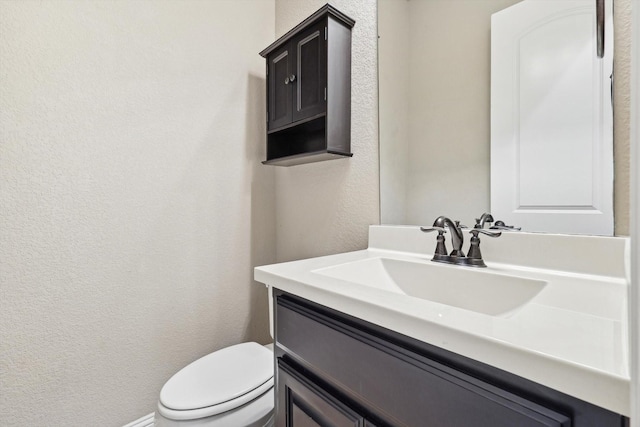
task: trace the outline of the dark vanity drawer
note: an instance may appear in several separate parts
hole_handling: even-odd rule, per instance
[[[567,416],[556,412],[393,344],[337,320],[323,313],[296,303],[295,299],[279,296],[276,305],[276,342],[278,347],[286,353],[285,358],[289,358],[336,390],[343,396],[375,415],[374,419],[381,420],[390,425],[405,426],[480,427],[485,426],[497,427],[572,426],[571,419]]]

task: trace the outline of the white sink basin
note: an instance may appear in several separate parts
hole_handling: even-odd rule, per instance
[[[486,270],[444,264],[427,261],[423,262],[404,261],[391,258],[372,258],[314,270],[314,273],[359,284],[382,289],[493,316],[503,316],[511,314],[531,300],[546,286],[547,282],[538,280],[491,272]]]
[[[453,266],[430,261],[433,244],[418,226],[370,226],[368,249],[257,267],[253,278],[269,287],[316,303],[418,340],[498,368],[617,413],[630,416],[630,396],[628,294],[630,285],[625,268],[629,266],[628,239],[616,237],[555,235],[539,233],[504,233],[500,239],[486,239],[482,250],[490,262],[488,268]]]

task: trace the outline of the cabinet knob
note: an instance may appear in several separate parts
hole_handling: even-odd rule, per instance
[[[296,78],[297,77],[293,74],[291,74],[289,78],[290,82],[294,82]]]
[[[287,85],[288,85],[290,81],[289,78],[290,77],[286,77],[284,81],[284,84]]]

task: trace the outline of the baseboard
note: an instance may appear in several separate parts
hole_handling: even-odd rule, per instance
[[[153,427],[154,425],[154,417],[155,413],[151,413],[149,414],[144,416],[122,427]]]

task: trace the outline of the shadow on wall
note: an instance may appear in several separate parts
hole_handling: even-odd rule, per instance
[[[266,78],[248,74],[247,85],[246,126],[245,146],[246,158],[250,166],[251,190],[251,218],[250,229],[251,243],[250,266],[250,277],[253,278],[253,267],[276,262],[276,231],[275,168],[260,164],[266,157]],[[264,344],[272,341],[269,330],[268,295],[266,286],[252,280],[250,284],[250,311],[251,315],[245,333],[246,339]]]
[[[150,326],[148,354],[150,367],[158,364],[153,358],[161,355],[162,372],[156,376],[163,379],[146,397],[146,401],[155,401],[164,382],[180,368],[212,351],[244,341],[270,343],[267,288],[253,281],[253,266],[275,262],[275,207],[273,170],[259,163],[265,155],[265,79],[249,74],[246,89],[239,84],[228,98],[217,103],[230,108],[220,108],[210,120],[211,124],[194,151],[188,154],[189,160],[177,185],[168,192],[169,196],[157,217],[152,219],[143,248],[161,247],[171,249],[139,255],[133,269],[145,269],[145,265],[154,266],[155,271],[146,271],[153,278],[144,280],[146,291],[141,289],[133,300],[155,305],[155,319]],[[161,293],[155,292],[154,287],[162,283],[171,285]],[[246,105],[237,100],[245,90]],[[244,108],[246,116],[237,111]]]
[[[154,270],[148,272],[155,280],[146,280],[146,286],[150,286],[148,303],[157,305],[151,335],[153,348],[149,355],[162,355],[165,381],[182,367],[207,353],[238,342],[242,337],[246,308],[242,306],[248,299],[239,288],[246,276],[237,270],[246,265],[247,235],[241,228],[243,206],[239,198],[242,183],[243,171],[238,149],[232,146],[239,139],[228,131],[240,122],[233,109],[218,108],[213,116],[206,119],[210,124],[194,146],[185,145],[187,161],[183,164],[180,177],[172,188],[167,190],[161,213],[156,218],[147,234],[149,241],[145,243],[144,248],[164,248],[142,256]],[[217,101],[217,105],[238,105],[235,95],[228,95],[226,99]],[[152,287],[164,284],[163,292],[154,292]],[[180,139],[173,139],[172,144],[181,144]]]

